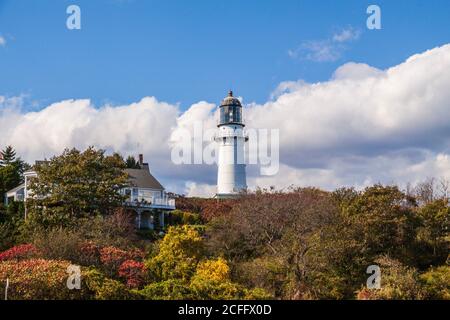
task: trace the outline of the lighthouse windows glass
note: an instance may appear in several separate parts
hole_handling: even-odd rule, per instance
[[[242,108],[239,106],[222,106],[220,109],[220,124],[233,123],[241,123],[242,121]]]

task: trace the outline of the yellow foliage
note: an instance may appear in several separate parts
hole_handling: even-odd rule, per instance
[[[427,272],[421,275],[420,278],[423,284],[426,296],[429,299],[437,299],[450,300],[450,266],[446,265],[431,269]]]
[[[195,273],[196,267],[202,255],[203,247],[203,240],[198,232],[191,226],[185,225],[181,227],[170,227],[167,233],[159,245],[159,251],[157,255],[146,262],[146,267],[150,272],[155,281],[163,281],[171,279],[177,279],[188,280]]]
[[[226,261],[222,258],[218,258],[217,260],[206,260],[199,263],[197,267],[195,276],[201,278],[205,280],[214,281],[225,281],[229,280],[229,274],[230,270],[228,265]]]

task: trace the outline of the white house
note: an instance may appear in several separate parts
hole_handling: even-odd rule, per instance
[[[155,222],[159,221],[159,227],[164,226],[164,213],[175,209],[175,199],[170,198],[161,184],[151,173],[148,163],[143,163],[143,155],[139,155],[139,163],[140,169],[124,169],[128,176],[129,185],[120,192],[128,197],[123,206],[136,213],[136,223],[139,229],[153,229],[156,227]]]
[[[144,163],[143,159],[143,155],[139,155],[139,169],[124,169],[128,176],[128,185],[119,192],[127,197],[123,205],[131,212],[136,213],[136,224],[139,229],[156,229],[164,226],[164,213],[175,209],[175,200],[169,197],[164,188],[156,178],[151,174],[148,163]],[[24,173],[25,182],[19,186],[7,192],[5,198],[5,204],[13,200],[26,202],[32,195],[32,190],[29,189],[30,181],[38,175],[33,169]],[[154,224],[159,222],[159,226]],[[41,163],[37,160],[36,164]]]

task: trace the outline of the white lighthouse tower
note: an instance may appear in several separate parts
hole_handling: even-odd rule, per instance
[[[228,95],[222,102],[219,108],[219,114],[218,133],[215,139],[218,144],[218,171],[217,194],[217,198],[225,198],[234,197],[238,195],[243,191],[247,189],[246,176],[246,168],[244,158],[244,145],[247,139],[244,133],[244,125],[242,117],[242,106],[239,100],[233,96],[233,92],[231,90]]]

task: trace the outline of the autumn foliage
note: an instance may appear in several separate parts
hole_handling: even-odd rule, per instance
[[[1,253],[0,254],[0,262],[2,261],[13,260],[21,260],[30,258],[35,257],[39,255],[39,252],[34,245],[30,244],[25,244],[23,245],[18,245],[11,248]]]
[[[92,299],[101,300],[134,299],[353,299],[369,300],[390,299],[450,299],[449,235],[450,215],[448,191],[436,196],[431,185],[424,185],[405,192],[394,186],[375,185],[362,190],[344,188],[329,192],[314,188],[292,188],[284,191],[262,190],[229,200],[189,198],[181,197],[177,199],[177,210],[166,214],[164,221],[169,224],[162,233],[149,231],[151,237],[136,231],[131,217],[122,210],[111,209],[109,214],[103,215],[90,204],[73,216],[65,211],[64,202],[71,195],[64,193],[61,202],[54,202],[50,216],[40,215],[39,210],[26,221],[21,220],[21,215],[1,216],[7,224],[0,223],[0,239],[6,251],[0,253],[0,291],[5,290],[5,280],[9,279],[9,299]],[[67,290],[67,267],[72,264],[81,266],[82,289],[73,291]],[[381,271],[381,289],[372,289],[367,286],[367,266],[378,265]],[[103,155],[90,152],[82,157],[75,152],[66,153],[61,161],[89,157],[89,164],[95,163],[94,158]],[[82,195],[72,205],[80,201],[89,201],[89,196]],[[71,186],[63,181],[60,186],[65,190]],[[48,180],[55,173],[48,167]],[[112,159],[102,159],[104,166]],[[65,212],[61,221],[60,210]],[[8,210],[15,211],[12,205]]]
[[[224,200],[213,199],[197,198],[191,198],[181,197],[176,199],[177,201],[177,209],[182,211],[196,213],[200,215],[205,222],[209,221],[215,217],[226,215],[229,213],[234,205],[237,204],[237,200],[230,199]]]
[[[30,259],[19,261],[5,261],[0,263],[0,289],[3,293],[6,279],[9,279],[8,298],[12,300],[30,300],[53,299],[59,300],[62,299],[80,299],[82,292],[76,290],[72,291],[68,289],[66,285],[67,277],[67,268],[71,263],[67,261],[62,261],[38,259]]]
[[[128,287],[131,288],[138,288],[143,285],[145,280],[145,276],[144,263],[138,261],[132,260],[126,260],[120,265],[118,272],[119,276],[125,280]]]

